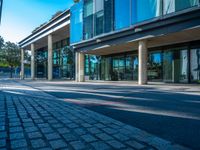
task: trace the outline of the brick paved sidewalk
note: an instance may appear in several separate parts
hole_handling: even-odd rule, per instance
[[[77,150],[82,149],[95,149],[99,150],[110,149],[124,149],[147,150],[182,150],[187,149],[149,134],[141,130],[110,118],[88,110],[68,103],[42,92],[27,86],[21,85],[17,83],[8,81],[8,82],[5,86],[5,82],[1,84],[0,93],[0,150],[7,149],[46,149],[44,150],[53,149],[73,149]]]

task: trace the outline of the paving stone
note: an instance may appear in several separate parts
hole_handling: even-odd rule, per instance
[[[52,128],[48,127],[49,128],[41,128],[41,131],[44,133],[50,133],[54,132]]]
[[[125,148],[125,145],[115,140],[110,140],[112,141],[107,141],[108,144],[112,146],[112,147],[116,149],[120,149]]]
[[[76,150],[86,149],[86,146],[83,142],[79,141],[72,141],[74,142],[70,142],[70,145]]]
[[[28,123],[23,123],[23,125],[26,129],[26,127],[31,127],[35,126],[34,123],[30,122]]]
[[[0,148],[7,146],[6,145],[6,139],[0,139]]]
[[[52,148],[46,147],[44,148],[37,149],[40,150],[54,150]]]
[[[65,128],[60,128],[56,130],[61,134],[69,133],[71,131],[69,129]]]
[[[69,123],[71,124],[67,124],[67,127],[72,128],[70,129],[74,128],[78,128],[79,126],[78,125],[74,123]]]
[[[115,134],[112,136],[119,140],[123,142],[129,140],[130,138],[129,137],[124,135],[120,133],[116,133],[118,134]]]
[[[58,123],[56,124],[52,124],[52,127],[56,128],[60,128],[64,126],[63,125]]]
[[[111,140],[113,139],[111,136],[105,133],[99,133],[101,134],[96,134],[97,137],[104,141]]]
[[[44,140],[40,139],[35,139],[37,140],[31,140],[31,144],[33,148],[41,148],[46,146],[46,144]]]
[[[101,129],[105,127],[106,127],[106,126],[100,123],[96,123],[98,124],[94,124],[94,126],[100,128]]]
[[[14,123],[9,123],[9,125],[10,127],[21,126],[21,123],[19,122],[12,122]]]
[[[23,130],[24,129],[20,126],[16,127],[11,127],[10,129],[10,133],[18,132],[22,132]]]
[[[90,144],[94,147],[95,150],[107,150],[111,149],[110,146],[103,142],[99,141],[98,142],[94,142]]]
[[[38,128],[34,126],[33,127],[29,127],[25,128],[25,131],[29,133],[32,132],[34,132],[38,131]]]
[[[138,150],[145,148],[145,145],[142,144],[137,142],[137,141],[132,140],[125,143],[132,147]]]
[[[68,134],[64,134],[63,136],[67,142],[69,142],[74,141],[79,139],[74,135],[71,133],[66,133]]]
[[[49,140],[60,139],[61,138],[60,135],[59,135],[56,133],[51,133],[49,134],[45,134],[45,137]]]
[[[11,146],[13,149],[22,148],[27,146],[27,143],[25,139],[19,139],[21,140],[17,140],[11,141]]]
[[[49,142],[52,148],[55,149],[59,149],[67,147],[67,144],[62,140],[53,140],[55,141],[51,141]]]
[[[41,123],[43,124],[39,124],[37,125],[41,128],[47,128],[51,126],[47,123]]]
[[[118,132],[119,131],[109,128],[103,128],[102,130],[109,134],[113,134]]]
[[[98,128],[94,127],[91,127],[93,128],[87,128],[88,131],[93,134],[102,133],[102,130],[101,132]]]
[[[0,132],[3,131],[5,131],[5,126],[0,126]]]
[[[6,138],[7,137],[7,133],[4,131],[5,132],[0,132],[0,138]]]
[[[10,139],[13,140],[20,139],[24,138],[24,133],[22,132],[18,132],[20,133],[11,133],[10,135]]]
[[[36,138],[41,138],[42,136],[43,135],[39,132],[30,132],[32,133],[28,133],[28,137],[31,139]]]
[[[97,141],[97,139],[93,136],[91,134],[87,134],[82,136],[81,136],[83,140],[89,143],[92,142]]]
[[[87,133],[87,131],[86,130],[81,128],[76,128],[78,129],[74,129],[74,132],[79,135],[82,135]]]

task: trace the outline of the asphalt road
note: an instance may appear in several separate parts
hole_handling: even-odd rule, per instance
[[[176,86],[133,86],[125,85],[115,86],[115,84],[102,84],[86,83],[82,84],[57,82],[51,83],[47,82],[43,83],[37,82],[25,82],[32,86],[43,90],[50,94],[60,98],[65,98],[69,102],[77,104],[97,112],[142,129],[150,133],[165,139],[182,145],[196,150],[200,150],[200,93],[200,86],[195,89],[198,91],[192,91],[185,93],[181,93],[189,87],[180,86],[174,87]]]

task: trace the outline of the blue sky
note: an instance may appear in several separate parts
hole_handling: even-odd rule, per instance
[[[34,28],[47,21],[51,18],[53,14],[60,10],[64,10],[68,8],[72,5],[73,5],[73,0],[4,0],[3,9],[2,22],[0,26],[0,35],[3,36],[3,37],[5,41],[18,42],[30,34]]]

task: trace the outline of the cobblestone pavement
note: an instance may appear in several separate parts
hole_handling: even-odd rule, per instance
[[[94,112],[66,102],[61,99],[56,98],[33,88],[8,80],[4,81],[0,80],[0,150],[7,149],[39,149],[43,150],[56,149],[73,149],[77,150],[82,149],[94,149],[98,150],[111,149],[120,149],[151,150],[187,150],[185,148],[149,134],[137,128],[125,124],[108,117],[99,114]]]

